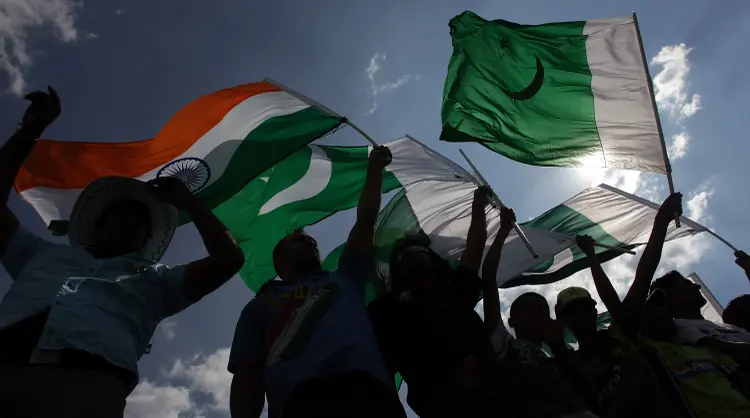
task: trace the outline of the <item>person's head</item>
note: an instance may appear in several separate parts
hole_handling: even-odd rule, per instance
[[[677,271],[671,271],[651,283],[651,291],[660,290],[666,294],[666,307],[670,310],[672,314],[678,316],[687,313],[699,314],[701,309],[707,302],[700,291],[701,286],[686,278]]]
[[[272,256],[275,270],[278,276],[283,280],[294,280],[314,270],[320,269],[322,264],[316,240],[309,235],[302,229],[297,229],[279,241],[274,248]]]
[[[440,261],[438,256],[421,240],[417,238],[405,238],[396,243],[391,253],[389,263],[389,273],[394,288],[401,290],[426,291],[430,291],[438,286]]]
[[[533,292],[528,292],[521,295],[512,302],[510,309],[510,315],[508,321],[509,326],[514,328],[517,337],[534,342],[541,342],[545,333],[541,328],[549,324],[550,314],[550,308],[545,298],[540,294]]]
[[[668,296],[661,290],[656,288],[649,296],[646,303],[646,319],[643,323],[645,336],[658,341],[670,341],[677,331],[676,325],[673,317],[668,307]]]
[[[750,294],[746,294],[737,297],[731,301],[729,303],[723,311],[722,318],[725,323],[737,326],[749,331],[750,331]]]
[[[91,244],[89,250],[96,256],[102,258],[108,258],[141,251],[151,236],[151,218],[148,206],[137,200],[121,200],[110,205],[106,208],[94,225]]]
[[[596,308],[596,303],[586,289],[579,287],[570,287],[563,290],[558,294],[555,309],[557,317],[580,341],[583,335],[589,335],[597,332],[597,322],[598,314]]]

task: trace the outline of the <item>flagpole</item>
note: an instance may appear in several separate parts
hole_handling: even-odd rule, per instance
[[[646,76],[648,90],[651,100],[652,108],[656,121],[658,134],[660,139],[664,160],[666,173],[670,194],[674,194],[675,192],[672,174],[672,169],[669,159],[657,105],[655,99],[653,84],[649,69],[639,25],[636,13],[633,10],[632,15],[640,50],[644,69]],[[675,223],[677,228],[681,227],[679,215],[675,213]]]
[[[349,119],[344,117],[343,119],[343,123],[349,126],[357,132],[362,136],[374,147],[378,147],[380,145],[379,144],[375,142],[373,138],[368,135],[361,129],[350,121]]]
[[[525,234],[520,228],[517,222],[514,222],[514,229],[528,250],[534,258],[538,258],[538,255],[533,248]],[[488,182],[486,180],[481,174],[473,163],[461,148],[459,151],[463,157],[470,166],[473,171],[478,179],[477,182],[478,186],[484,185],[489,186]],[[492,188],[492,195],[491,197],[495,204],[501,207],[506,207],[495,192]]]

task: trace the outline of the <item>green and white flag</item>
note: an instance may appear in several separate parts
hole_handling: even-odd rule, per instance
[[[582,235],[590,235],[597,242],[623,248],[632,249],[648,242],[659,205],[604,184],[586,190],[529,222],[522,224],[524,228],[529,227],[539,228],[571,236]],[[561,280],[589,267],[584,254],[577,246],[573,245],[530,270],[505,283],[502,287],[510,287],[528,284],[546,284]],[[666,237],[667,241],[693,235],[705,231],[704,227],[685,217],[680,217],[681,227],[676,229],[674,222],[670,224]],[[619,256],[620,252],[595,246],[600,261],[605,262]]]
[[[251,182],[237,194],[213,211],[233,234],[246,256],[245,264],[239,273],[243,280],[252,290],[257,291],[262,284],[276,276],[272,260],[272,251],[277,242],[293,230],[314,224],[336,213],[356,206],[366,177],[370,147],[348,147],[320,146],[311,144],[283,160]],[[455,164],[410,138],[406,137],[385,144],[393,153],[393,161],[386,169],[383,182],[383,193],[409,186],[426,178],[438,181],[455,181],[465,173],[456,174]],[[341,225],[348,230],[352,225]]]
[[[636,26],[632,17],[531,25],[522,25],[501,20],[487,21],[469,11],[451,19],[450,26],[454,51],[450,61],[443,96],[441,141],[476,142],[504,156],[530,165],[575,167],[591,166],[666,173],[665,162]]]
[[[450,263],[458,262],[466,247],[466,240],[471,221],[473,195],[477,187],[468,173],[458,166],[453,166],[454,180],[448,174],[439,180],[422,179],[398,193],[380,213],[374,239],[380,282],[375,281],[372,293],[368,293],[368,300],[390,287],[388,265],[390,254],[397,240],[409,236],[421,236],[433,251]],[[539,259],[534,259],[514,230],[505,241],[499,270],[496,277],[498,285],[532,268],[539,263]],[[522,227],[534,250],[543,258],[550,257],[568,247],[574,242],[573,238],[554,232],[531,227]],[[489,206],[486,210],[488,240],[484,251],[488,250],[500,227],[500,210]],[[336,255],[332,254],[327,261],[333,265]]]

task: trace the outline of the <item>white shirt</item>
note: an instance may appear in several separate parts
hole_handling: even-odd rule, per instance
[[[710,337],[729,342],[739,342],[750,343],[750,332],[738,327],[728,324],[714,322],[702,319],[675,319],[677,330],[675,337],[676,342],[681,344],[696,345],[698,341],[706,337]]]

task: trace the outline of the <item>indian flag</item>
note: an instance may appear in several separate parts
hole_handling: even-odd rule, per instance
[[[54,228],[57,221],[66,221],[81,190],[96,178],[115,175],[135,178],[146,181],[163,176],[177,176],[212,209],[243,189],[248,182],[276,163],[302,147],[337,128],[343,121],[342,117],[302,96],[271,81],[242,85],[208,94],[193,101],[176,113],[153,139],[123,143],[39,141],[19,172],[15,182],[16,191],[32,205],[46,223]]]
[[[591,166],[666,173],[667,169],[637,26],[634,17],[616,18],[534,25],[522,25],[501,20],[487,21],[468,11],[450,20],[450,27],[454,51],[449,64],[443,99],[441,141],[476,142],[504,156],[530,165],[575,167]]]
[[[586,190],[530,221],[522,224],[524,228],[529,227],[538,228],[570,236],[589,235],[598,242],[619,248],[632,249],[647,243],[650,236],[659,205],[605,184]],[[533,268],[504,283],[502,287],[510,287],[528,284],[546,284],[561,280],[577,272],[588,268],[586,257],[578,247],[573,245]],[[703,232],[706,228],[685,217],[680,217],[681,227],[677,228],[674,223],[670,224],[666,238],[669,241]],[[623,253],[595,246],[600,262],[607,262]]]

